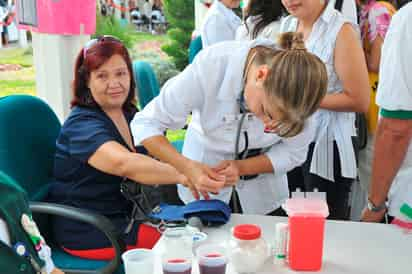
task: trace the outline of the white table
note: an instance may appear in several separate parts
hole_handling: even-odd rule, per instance
[[[286,266],[273,265],[273,259],[269,258],[258,273],[266,274],[287,273],[314,273],[345,274],[349,273],[358,274],[407,274],[412,273],[412,233],[408,234],[399,228],[393,225],[378,224],[354,222],[332,221],[326,221],[323,257],[323,263],[321,271],[317,272],[297,272],[292,270]],[[270,244],[273,244],[274,238],[275,224],[278,222],[287,222],[287,218],[267,216],[233,214],[229,223],[219,228],[205,228],[204,231],[208,234],[208,238],[207,242],[218,242],[222,243],[230,238],[230,229],[235,225],[245,223],[251,223],[259,225],[262,229],[264,239]],[[163,249],[163,243],[161,239],[157,244],[154,249],[157,255],[156,259],[155,274],[162,274],[161,260],[160,255]],[[194,259],[192,269],[192,274],[199,274],[197,263]],[[226,274],[234,274],[236,273],[229,263]]]

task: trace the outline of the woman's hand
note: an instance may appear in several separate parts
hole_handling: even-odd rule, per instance
[[[236,184],[239,180],[240,179],[240,175],[239,168],[236,161],[234,160],[222,160],[217,166],[212,169],[220,175],[221,175],[225,177],[225,186],[232,186]]]
[[[218,194],[221,188],[225,187],[225,177],[221,175],[216,172],[211,168],[205,164],[190,160],[186,166],[184,171],[184,175],[188,178],[189,185],[193,185],[196,189],[198,191],[202,194],[205,199],[209,199],[208,191],[209,192],[214,194]]]
[[[190,189],[190,190],[192,194],[195,198],[196,200],[200,199],[200,195],[194,184],[189,180],[188,179],[185,175],[179,173],[178,178],[178,182],[184,186]]]

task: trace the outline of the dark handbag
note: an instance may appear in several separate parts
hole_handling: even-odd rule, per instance
[[[160,220],[154,219],[149,216],[154,208],[155,208],[160,204],[161,200],[161,194],[156,186],[150,186],[141,184],[125,178],[120,185],[120,190],[125,199],[129,201],[133,206],[132,212],[129,217],[130,221],[125,231],[126,235],[130,231],[133,226],[135,222],[142,223],[149,223],[155,226],[159,225]]]
[[[358,149],[360,150],[364,150],[362,149],[366,148],[368,139],[368,133],[366,115],[363,113],[356,113],[355,123],[356,131],[357,129]]]

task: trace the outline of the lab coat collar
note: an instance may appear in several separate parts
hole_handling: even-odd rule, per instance
[[[243,72],[248,54],[251,49],[258,46],[263,46],[267,47],[278,48],[278,47],[273,41],[266,39],[261,38],[256,40],[248,41],[246,44],[243,40],[241,44],[243,46],[231,55],[228,61],[228,65],[227,65],[224,78],[217,97],[220,100],[228,100],[239,99],[241,92],[244,88],[243,77]]]

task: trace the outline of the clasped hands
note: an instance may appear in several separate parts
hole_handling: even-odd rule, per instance
[[[213,167],[207,165],[196,161],[190,160],[183,171],[183,175],[180,183],[189,188],[196,199],[200,199],[200,194],[206,199],[210,199],[209,193],[218,194],[221,188],[235,185],[239,180],[240,173],[238,163],[234,160],[224,160]]]

